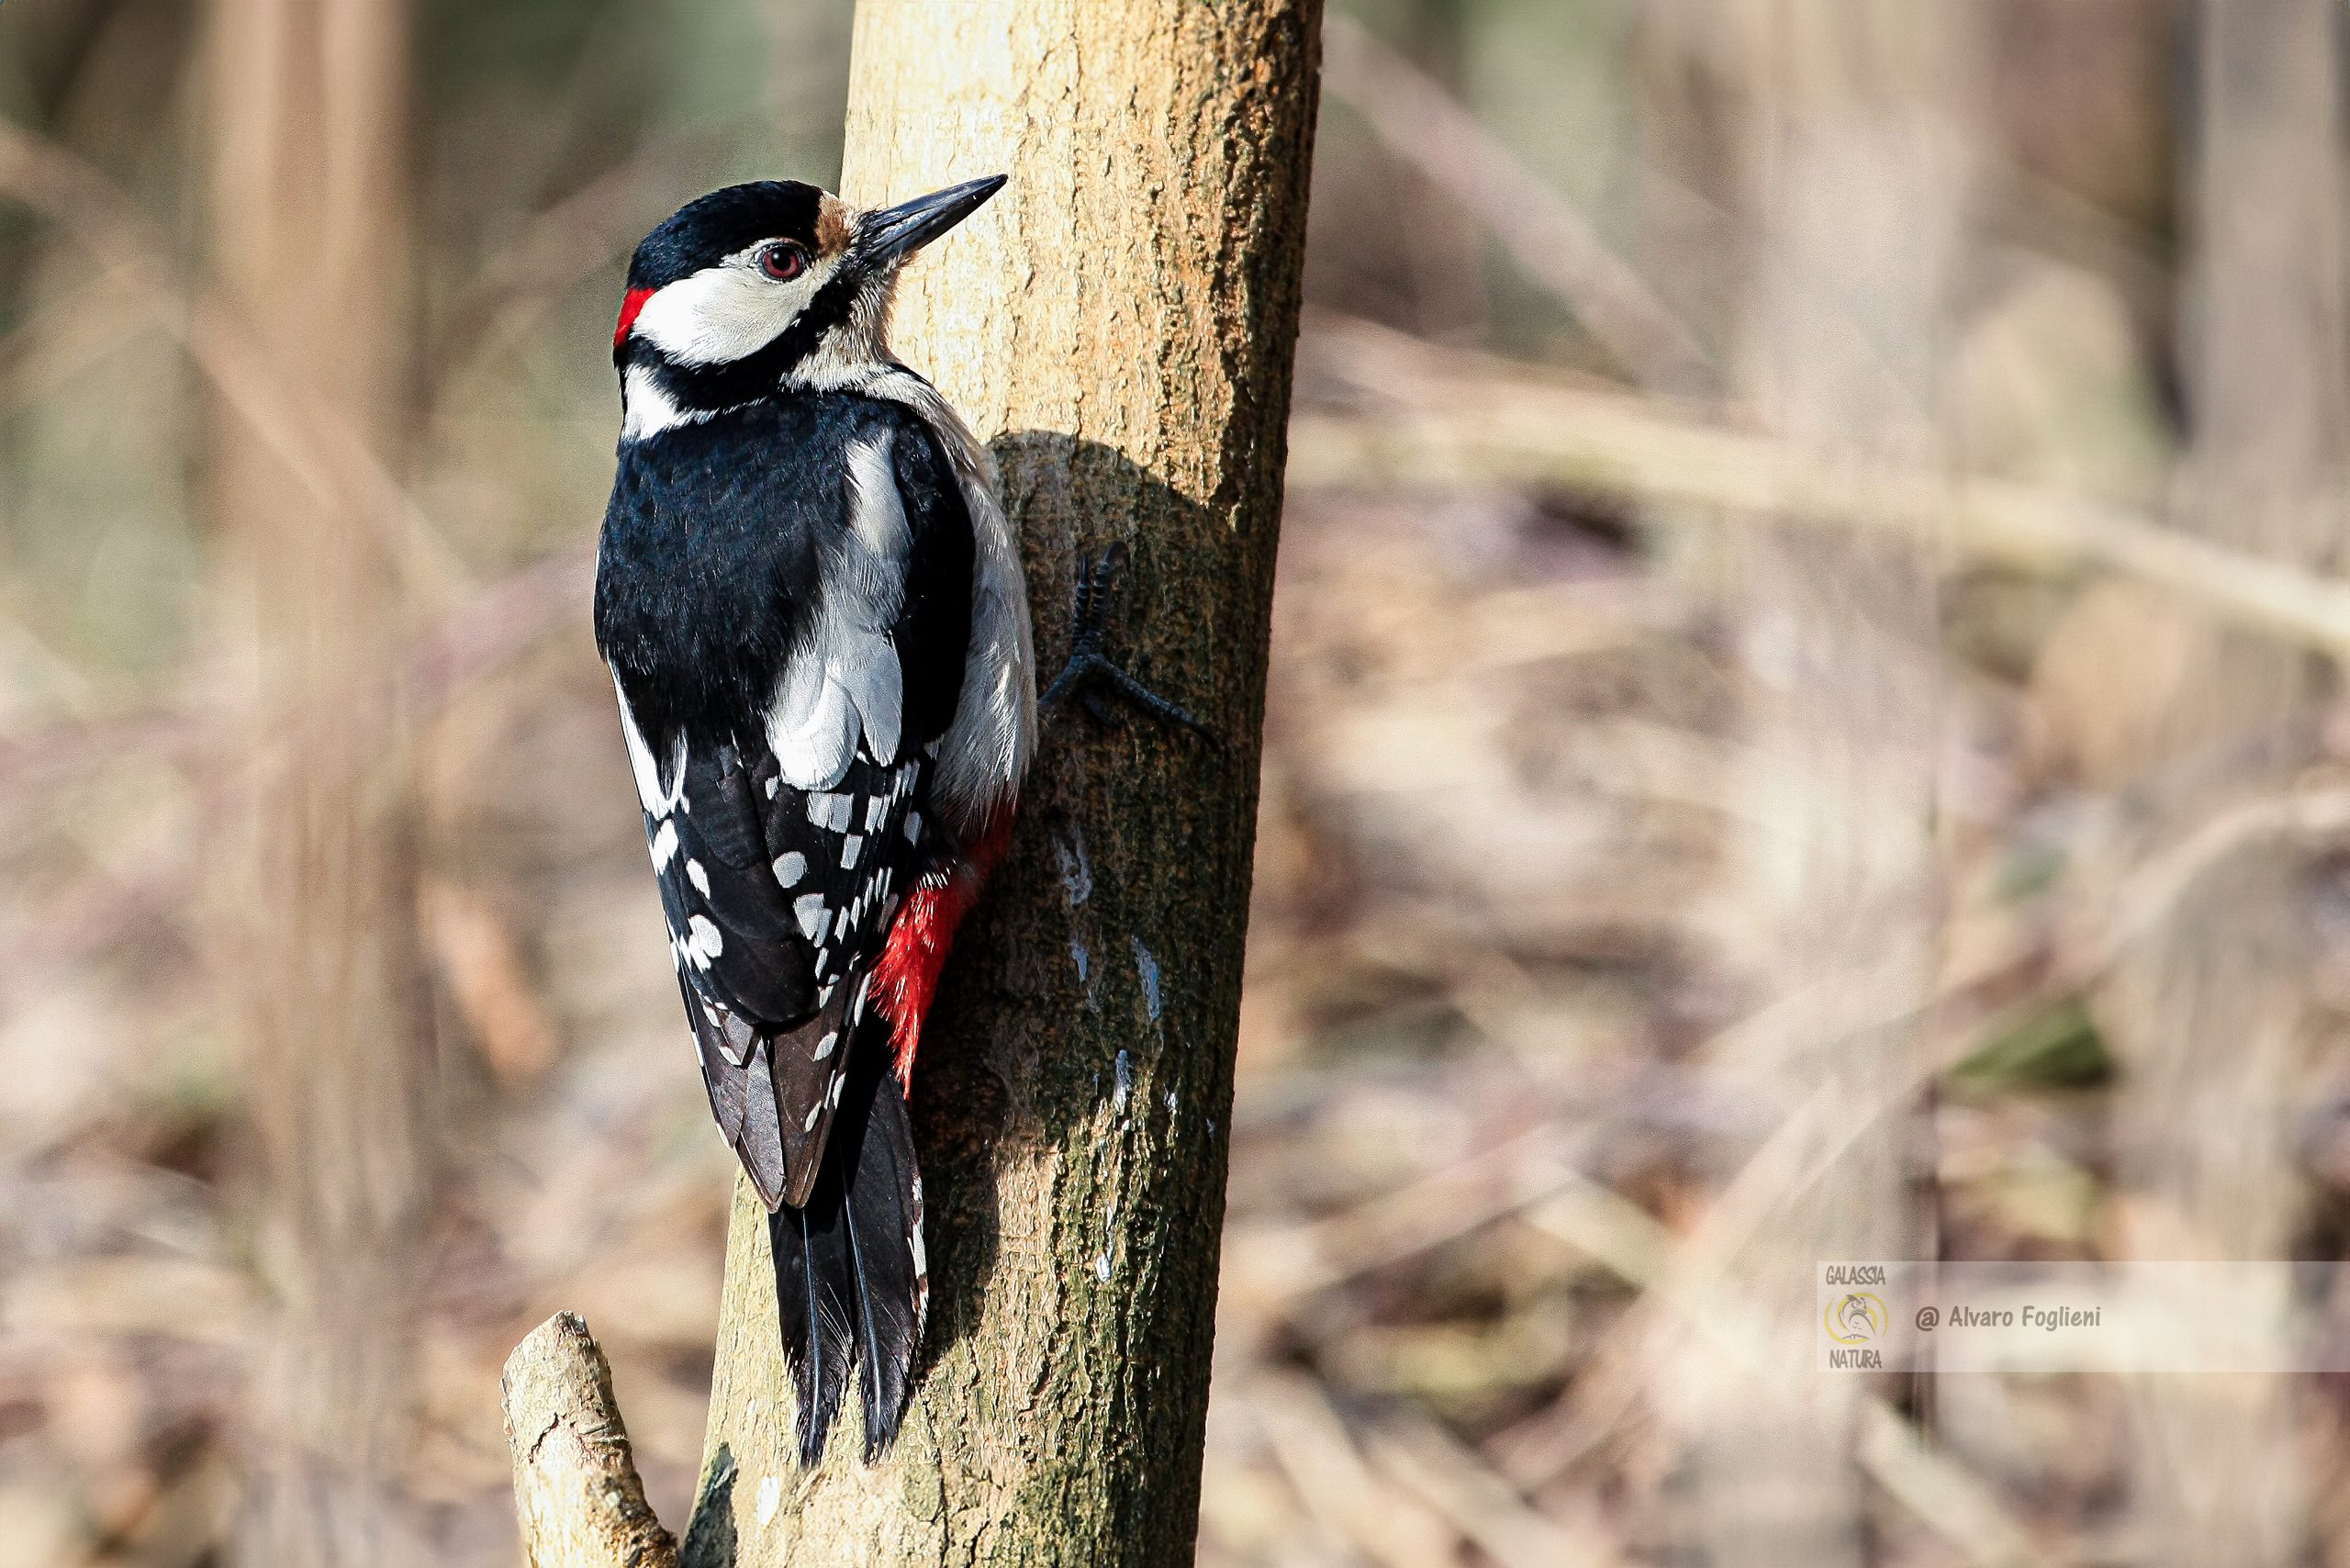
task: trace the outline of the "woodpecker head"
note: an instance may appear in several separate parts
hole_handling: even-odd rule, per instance
[[[912,253],[978,208],[1005,183],[999,175],[954,185],[890,208],[861,212],[810,185],[788,181],[755,182],[722,188],[687,205],[652,231],[635,251],[613,342],[614,363],[622,376],[625,438],[638,438],[785,388],[852,387],[890,364],[884,336],[897,272]]]

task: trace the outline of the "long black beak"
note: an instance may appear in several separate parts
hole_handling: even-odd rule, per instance
[[[879,263],[902,259],[962,221],[1006,184],[1006,176],[992,175],[946,188],[867,216],[861,224],[856,243],[869,263]]]

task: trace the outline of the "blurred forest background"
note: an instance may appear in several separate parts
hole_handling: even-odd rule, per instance
[[[1833,1380],[1812,1371],[1812,1264],[1820,1258],[2335,1257],[2350,1212],[2350,722],[2333,667],[2347,653],[2344,6],[2322,0],[1347,0],[1328,30],[1200,1556],[1209,1565],[2350,1563],[2350,1392],[2338,1378]],[[699,1455],[731,1170],[691,1065],[585,595],[618,418],[606,347],[628,249],[682,198],[733,178],[837,173],[848,0],[16,0],[0,9],[0,1568],[515,1562],[496,1372],[508,1349],[553,1309],[580,1309],[602,1338],[658,1508],[681,1522]]]

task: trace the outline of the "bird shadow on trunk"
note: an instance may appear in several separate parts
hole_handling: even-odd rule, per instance
[[[1166,1089],[1198,1068],[1160,1062],[1171,1029],[1162,1025],[1158,967],[1134,941],[1162,824],[1127,820],[1135,775],[1148,770],[1234,765],[1218,748],[1132,710],[1106,727],[1073,705],[1046,711],[1010,854],[967,924],[924,1037],[911,1107],[923,1167],[934,1298],[916,1376],[925,1376],[981,1317],[998,1260],[1002,1223],[998,1181],[1005,1163],[1096,1157],[1137,1081]],[[1215,516],[1113,448],[1065,434],[1024,430],[990,442],[1030,586],[1040,687],[1049,682],[1070,653],[1076,585],[1087,558],[1119,542],[1130,554],[1115,586],[1110,646],[1142,679],[1165,682],[1168,696],[1212,717],[1221,711],[1208,659],[1225,559]],[[1228,1099],[1228,1081],[1208,1085],[1213,1104]]]
[[[679,1562],[693,1568],[735,1568],[739,1552],[738,1536],[733,1515],[733,1497],[740,1469],[731,1446],[722,1443],[711,1459],[680,1544]]]

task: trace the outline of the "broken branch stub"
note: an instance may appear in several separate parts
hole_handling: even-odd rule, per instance
[[[509,1355],[500,1379],[523,1546],[531,1568],[677,1568],[678,1547],[648,1506],[614,1397],[608,1361],[579,1316],[559,1312],[527,1337]]]

